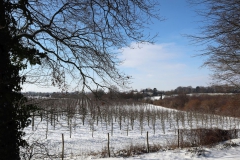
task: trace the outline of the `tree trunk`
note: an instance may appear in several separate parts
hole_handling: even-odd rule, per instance
[[[23,115],[19,107],[18,102],[24,97],[19,93],[20,89],[20,83],[21,79],[19,76],[19,69],[20,67],[11,63],[10,52],[14,52],[12,50],[17,44],[14,42],[8,27],[11,21],[10,16],[7,11],[9,8],[8,1],[0,1],[0,155],[1,159],[17,160],[20,159],[19,150],[19,146],[23,146],[25,142],[21,138],[23,134],[19,129],[20,129],[27,124],[26,120],[21,119]]]

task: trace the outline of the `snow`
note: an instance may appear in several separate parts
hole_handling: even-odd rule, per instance
[[[108,134],[110,135],[110,150],[112,158],[103,158],[106,160],[124,159],[131,160],[137,159],[148,160],[185,160],[196,159],[200,160],[209,159],[220,159],[224,160],[235,159],[240,159],[240,146],[227,146],[226,144],[240,144],[240,139],[234,139],[219,144],[212,148],[200,147],[196,151],[203,150],[203,154],[199,155],[194,150],[194,148],[187,148],[170,150],[168,146],[177,141],[177,129],[186,128],[184,129],[199,128],[199,127],[208,128],[239,129],[240,119],[229,117],[222,117],[214,115],[198,114],[188,113],[153,105],[145,104],[146,105],[116,106],[109,108],[102,108],[102,120],[99,116],[97,120],[89,115],[87,115],[83,126],[82,115],[77,114],[73,115],[70,119],[65,115],[58,117],[58,121],[55,121],[55,126],[53,125],[54,121],[50,125],[50,119],[46,120],[46,117],[41,121],[40,117],[35,117],[34,121],[35,123],[34,127],[31,125],[24,130],[27,133],[25,137],[33,149],[22,150],[23,152],[27,151],[28,155],[35,152],[34,159],[42,159],[48,157],[45,153],[47,152],[54,159],[61,159],[62,149],[62,135],[64,135],[64,159],[74,159],[78,160],[85,159],[100,159],[102,152],[107,150]],[[132,146],[146,146],[146,135],[148,133],[150,146],[154,144],[162,145],[162,149],[158,152],[138,155],[134,155],[131,157],[121,157],[115,153],[120,150],[128,149]],[[121,125],[119,115],[104,118],[103,115],[109,115],[110,112],[115,112],[110,108],[115,108],[120,114],[120,110],[125,111],[121,118]],[[160,115],[150,119],[148,124],[148,114],[153,113]],[[136,116],[132,127],[131,123],[131,112]],[[143,113],[143,124],[142,126],[139,117]],[[206,117],[201,119],[196,117]],[[153,119],[157,120],[154,123]],[[154,125],[155,123],[155,132],[154,129]]]
[[[185,149],[179,149],[167,151],[163,151],[155,153],[144,154],[139,156],[126,158],[105,158],[105,160],[114,160],[118,159],[119,160],[123,159],[130,160],[135,160],[139,159],[144,160],[205,160],[203,159],[212,160],[220,159],[223,160],[239,160],[240,158],[240,154],[239,156],[240,151],[240,147],[222,148],[219,147],[224,145],[223,144],[217,146],[217,148],[204,148],[204,155],[199,155],[199,156],[193,153],[191,153]],[[239,139],[235,139],[231,141],[235,143],[239,143],[240,142]]]

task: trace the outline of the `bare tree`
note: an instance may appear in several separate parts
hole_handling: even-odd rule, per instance
[[[19,9],[13,10],[17,23],[18,21],[19,34],[15,37],[22,40],[25,45],[37,49],[45,54],[45,57],[40,60],[42,65],[33,67],[33,72],[26,72],[27,81],[33,83],[39,83],[45,85],[54,85],[66,90],[72,81],[72,86],[82,86],[82,89],[88,88],[89,89],[101,87],[105,88],[113,84],[122,87],[127,85],[129,77],[119,71],[117,67],[121,62],[117,56],[120,48],[127,46],[133,41],[138,43],[145,42],[152,42],[152,37],[144,34],[144,30],[151,22],[151,18],[159,18],[156,7],[159,3],[155,0],[128,0],[130,1],[120,0],[115,1],[109,0],[104,1],[92,0],[58,0],[40,1],[35,0],[29,1]]]
[[[198,13],[203,16],[204,20],[202,24],[204,24],[201,28],[201,36],[193,36],[194,39],[201,44],[207,45],[205,49],[201,55],[207,57],[207,58],[203,66],[209,67],[213,72],[213,77],[216,83],[226,83],[240,87],[240,70],[239,72],[240,64],[240,0],[199,0],[201,1],[189,0],[194,4],[200,5],[205,7],[205,10],[198,10]]]

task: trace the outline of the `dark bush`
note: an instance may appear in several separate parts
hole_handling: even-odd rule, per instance
[[[235,129],[229,130],[215,129],[211,129],[199,128],[197,129],[193,129],[189,130],[187,129],[183,129],[179,131],[180,142],[179,142],[181,147],[189,147],[204,146],[209,145],[211,146],[217,143],[231,139],[237,138],[238,136],[238,131],[240,131]]]

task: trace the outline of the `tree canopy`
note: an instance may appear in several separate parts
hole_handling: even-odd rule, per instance
[[[32,56],[38,56],[41,64],[38,68],[34,68],[33,72],[28,71],[24,75],[29,83],[39,83],[43,85],[55,85],[62,89],[67,89],[71,82],[73,86],[79,86],[90,89],[100,87],[108,87],[113,84],[122,87],[128,84],[128,80],[129,76],[119,71],[117,67],[121,62],[117,56],[119,49],[128,45],[133,41],[137,43],[146,42],[152,42],[153,36],[144,33],[144,29],[151,23],[151,18],[155,18],[160,19],[156,7],[159,3],[155,0],[119,0],[115,1],[109,0],[104,1],[88,0],[58,0],[38,1],[21,0],[19,1],[10,1],[13,8],[9,14],[13,15],[16,22],[18,30],[15,37],[25,46],[37,50],[38,54]]]
[[[218,83],[225,83],[239,87],[240,87],[240,74],[239,70],[240,66],[240,0],[203,0],[197,1],[193,0],[192,3],[199,5],[203,5],[208,9],[197,11],[204,18],[203,25],[201,28],[201,36],[193,36],[196,41],[207,46],[204,51],[202,55],[206,57],[207,59],[203,65],[213,70],[213,76],[214,80]]]

